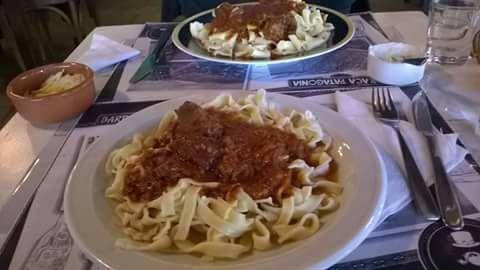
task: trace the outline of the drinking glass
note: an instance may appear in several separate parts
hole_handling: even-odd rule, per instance
[[[460,65],[465,63],[468,59],[472,50],[472,42],[475,29],[479,15],[479,0],[432,0],[430,8],[428,29],[427,32],[427,46],[426,51],[427,55],[431,61],[441,64],[449,64]]]

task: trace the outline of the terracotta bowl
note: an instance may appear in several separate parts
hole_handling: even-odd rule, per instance
[[[79,63],[56,63],[29,70],[15,77],[7,86],[7,94],[18,112],[27,120],[34,124],[44,124],[60,122],[78,115],[83,112],[93,104],[95,98],[94,75],[93,71],[87,66]],[[25,95],[30,91],[39,89],[42,83],[50,76],[64,69],[65,73],[74,74],[83,74],[85,79],[81,84],[64,92],[43,97],[32,97]]]

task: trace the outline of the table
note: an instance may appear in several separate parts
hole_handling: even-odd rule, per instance
[[[433,78],[440,75],[446,83],[434,84],[434,80],[426,80],[425,85],[428,89],[428,94],[440,110],[451,126],[459,132],[462,138],[476,156],[480,156],[480,146],[473,132],[472,119],[465,119],[464,110],[458,106],[467,106],[474,116],[475,110],[480,108],[480,90],[474,88],[478,83],[478,68],[475,63],[470,63],[461,67],[433,67],[427,78]],[[0,132],[0,173],[1,177],[0,184],[0,207],[4,205],[9,196],[14,190],[33,162],[54,135],[59,125],[52,125],[45,127],[34,127],[16,114],[5,126]],[[376,13],[372,15],[387,34],[423,48],[426,43],[426,32],[427,18],[422,12],[395,12],[391,13]],[[127,26],[118,26],[98,27],[93,32],[102,34],[120,42],[136,38],[142,29],[144,25],[129,25]],[[93,33],[91,33],[72,53],[66,60],[73,61],[83,52],[87,49]],[[111,73],[105,72],[97,75],[95,83],[97,89],[102,89]],[[458,96],[458,101],[451,103],[450,96]],[[122,101],[127,101],[131,98],[127,94]],[[148,93],[142,99],[149,99]],[[135,65],[129,67],[134,70]]]
[[[0,207],[4,204],[10,194],[24,175],[33,161],[52,136],[58,125],[53,125],[46,127],[36,127],[27,122],[20,115],[16,114],[0,131],[0,174],[2,178],[0,182]],[[404,37],[406,42],[419,46],[426,44],[426,32],[427,18],[422,12],[393,12],[389,13],[375,13],[374,17],[386,31],[393,26]],[[477,106],[480,111],[480,78],[480,70],[476,64],[469,62],[466,66],[445,68],[446,72],[451,75],[455,83],[455,89],[446,89],[454,93],[459,94],[471,103],[471,107]],[[122,42],[123,40],[135,38],[142,29],[142,25],[129,25],[127,26],[116,26],[98,27],[93,32],[103,34],[115,40]],[[71,61],[77,58],[87,48],[92,35],[91,33],[69,56],[65,61]],[[109,77],[104,76],[97,76],[95,84],[97,89],[102,89]],[[409,25],[415,25],[414,29]],[[436,89],[431,89],[432,93]]]

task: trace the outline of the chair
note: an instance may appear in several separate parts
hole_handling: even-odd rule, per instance
[[[57,15],[64,21],[72,27],[76,41],[79,43],[82,41],[84,33],[81,28],[83,15],[81,6],[83,2],[85,4],[90,17],[91,17],[96,25],[100,24],[95,7],[95,0],[32,0],[33,4],[33,10],[39,12],[46,11]],[[45,30],[48,36],[50,36],[48,28],[45,18],[42,21],[42,26]]]
[[[42,64],[47,60],[44,47],[41,39],[42,31],[38,27],[38,18],[32,14],[28,12],[28,1],[6,0],[0,0],[1,11],[0,18],[0,27],[4,37],[2,42],[5,48],[12,50],[14,56],[21,69],[24,70],[29,67]]]
[[[18,45],[12,28],[11,27],[5,12],[4,7],[0,4],[0,45],[11,50],[16,61],[22,71],[26,71],[26,66]]]

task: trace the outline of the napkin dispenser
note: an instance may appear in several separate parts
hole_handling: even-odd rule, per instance
[[[369,76],[377,81],[387,84],[394,85],[408,85],[419,81],[423,78],[426,63],[424,62],[418,65],[402,62],[406,59],[424,57],[424,53],[418,48],[412,45],[403,43],[392,43],[394,42],[369,46],[369,50],[367,64],[367,71]]]

